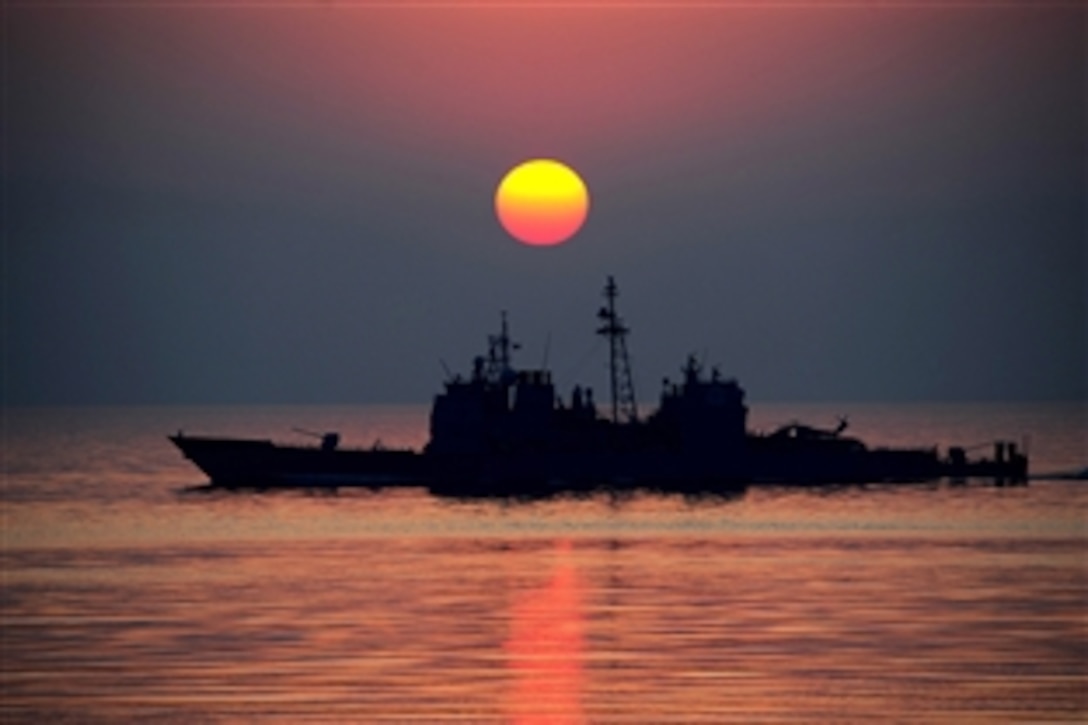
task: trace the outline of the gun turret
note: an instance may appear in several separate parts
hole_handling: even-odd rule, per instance
[[[317,439],[321,441],[320,449],[331,451],[336,449],[339,443],[340,437],[337,432],[330,432],[320,433],[296,427],[295,426],[292,430],[303,435]]]

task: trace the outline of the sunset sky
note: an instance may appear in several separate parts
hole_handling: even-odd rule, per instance
[[[1085,116],[1088,13],[1080,2],[498,3],[15,1],[4,4],[4,397],[9,403],[324,403],[425,402],[441,385],[440,359],[464,371],[506,309],[527,367],[547,359],[565,393],[577,381],[605,391],[606,349],[592,333],[606,275],[619,282],[640,399],[650,400],[692,351],[739,379],[754,400],[940,400],[1084,398],[1087,389]],[[578,235],[558,247],[529,247],[512,240],[495,218],[494,189],[510,167],[536,156],[560,159],[578,171],[590,189],[592,210]]]

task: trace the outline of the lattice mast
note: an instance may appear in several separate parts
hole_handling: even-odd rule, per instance
[[[626,345],[626,336],[629,331],[616,311],[615,301],[618,295],[618,290],[613,278],[609,275],[604,292],[607,304],[598,311],[598,318],[603,322],[597,333],[608,338],[610,346],[610,377],[612,408],[612,420],[617,423],[623,420],[637,423],[638,415],[631,367]]]
[[[511,352],[520,348],[520,344],[512,341],[509,335],[506,310],[501,312],[501,330],[499,335],[488,335],[488,343],[489,349],[486,364],[486,377],[490,382],[498,384],[508,384],[514,376]]]

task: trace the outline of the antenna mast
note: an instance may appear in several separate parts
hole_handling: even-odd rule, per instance
[[[626,345],[626,336],[629,331],[616,311],[615,302],[618,292],[613,277],[609,276],[604,292],[607,304],[598,311],[598,318],[603,322],[597,333],[608,338],[610,346],[610,378],[613,422],[618,423],[622,419],[631,422],[637,422],[638,414],[630,363]]]
[[[507,315],[505,309],[501,314],[501,334],[488,336],[489,349],[487,363],[487,378],[494,383],[507,383],[512,375],[511,350],[518,350],[520,345],[511,341],[508,330]]]

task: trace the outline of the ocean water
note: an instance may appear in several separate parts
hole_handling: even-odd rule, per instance
[[[0,722],[226,721],[607,723],[730,722],[1082,722],[1088,715],[1088,483],[1039,479],[1022,486],[932,484],[804,489],[754,488],[730,499],[643,495],[520,502],[438,500],[421,491],[229,493],[202,490],[203,477],[164,438],[175,430],[295,439],[291,427],[341,431],[345,445],[419,446],[427,436],[425,407],[14,409],[4,411],[0,620]],[[1080,470],[1088,464],[1084,405],[827,405],[753,405],[752,426],[765,429],[794,419],[828,425],[848,412],[853,432],[869,442],[899,445],[974,444],[1004,436],[1028,443],[1034,473]]]

